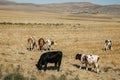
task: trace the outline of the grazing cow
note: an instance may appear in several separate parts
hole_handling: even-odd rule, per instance
[[[99,66],[98,62],[99,60],[99,56],[98,55],[94,55],[84,54],[77,54],[76,57],[76,61],[77,59],[81,61],[82,64],[86,64],[85,65],[87,71],[88,69],[87,65],[91,65],[89,66],[93,65],[94,67],[92,70],[96,71],[94,70],[96,69],[97,74],[99,71]],[[81,67],[80,66],[80,68],[81,68]]]
[[[50,50],[52,45],[54,45],[55,44],[53,40],[47,39],[45,43],[46,43],[47,50]]]
[[[110,40],[105,40],[105,46],[104,50],[106,51],[107,50],[111,50],[112,45],[112,41]]]
[[[42,38],[41,37],[38,41],[38,43],[39,49],[37,50],[43,50],[43,47],[45,43],[45,40]]]
[[[42,66],[44,65],[44,70],[45,72],[47,68],[47,64],[50,63],[55,63],[55,69],[56,67],[59,72],[62,58],[62,52],[60,51],[53,51],[51,52],[47,52],[42,54],[37,64],[36,63],[36,68],[37,66],[38,70],[41,70],[43,67]]]
[[[34,37],[30,37],[30,39],[29,37],[27,41],[28,43],[28,48],[27,49],[31,51],[32,50],[33,50],[35,46],[37,49],[37,45]]]

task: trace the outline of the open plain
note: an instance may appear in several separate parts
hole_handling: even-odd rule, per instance
[[[66,14],[52,13],[41,11],[26,11],[18,10],[20,11],[12,10],[0,10],[0,78],[3,79],[7,74],[11,73],[18,72],[25,76],[26,77],[34,77],[38,80],[119,80],[120,78],[120,16],[100,14]],[[63,57],[61,66],[60,71],[50,69],[45,72],[41,71],[38,71],[35,65],[40,57],[40,55],[47,51],[37,51],[39,50],[35,49],[32,51],[28,51],[27,48],[27,38],[32,37],[30,36],[34,36],[37,41],[40,38],[49,39],[49,38],[55,41],[58,44],[53,46],[53,50],[61,50],[63,53]],[[79,69],[80,63],[79,61],[75,60],[75,55],[78,53],[84,53],[95,54],[100,56],[100,62],[99,60],[100,68],[100,73],[98,74],[94,72],[83,70],[85,69]],[[106,39],[110,39],[113,41],[112,50],[104,51],[102,49],[104,46],[104,42]],[[49,64],[49,66],[53,66],[53,64]]]

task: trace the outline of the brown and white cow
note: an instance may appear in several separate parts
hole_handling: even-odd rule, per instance
[[[53,40],[49,39],[48,38],[45,42],[46,45],[46,49],[49,50],[51,49],[51,46],[56,44]]]
[[[84,63],[87,71],[88,69],[88,67],[86,66],[90,65],[91,67],[91,64],[94,68],[91,69],[98,73],[99,71],[99,66],[98,62],[99,60],[99,56],[98,55],[94,55],[84,54],[77,54],[76,56],[76,60],[80,60],[80,61],[83,65]],[[81,66],[80,67],[81,69]]]
[[[40,38],[38,41],[38,48],[39,46],[38,50],[43,50],[44,49],[45,41],[43,38]]]
[[[28,43],[28,48],[27,49],[31,51],[32,50],[36,47],[37,49],[37,45],[34,37],[29,37],[27,41]]]
[[[110,40],[105,40],[105,44],[104,48],[105,52],[107,50],[111,50],[112,45],[112,41]]]

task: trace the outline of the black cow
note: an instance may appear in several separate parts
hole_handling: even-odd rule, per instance
[[[62,58],[62,52],[60,51],[53,51],[51,52],[46,52],[42,54],[37,64],[36,65],[36,66],[38,69],[39,70],[43,69],[42,65],[43,66],[44,64],[44,70],[45,72],[47,68],[47,64],[50,63],[55,63],[55,69],[56,67],[59,72]]]

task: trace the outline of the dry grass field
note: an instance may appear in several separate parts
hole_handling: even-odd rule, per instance
[[[119,80],[120,78],[120,16],[105,15],[99,14],[94,15],[72,14],[63,14],[42,12],[36,11],[37,12],[31,11],[18,11],[0,10],[0,22],[22,23],[42,23],[40,24],[28,24],[24,25],[16,24],[0,24],[0,76],[1,80],[8,74],[16,72],[18,72],[25,76],[26,77],[30,77],[26,80],[32,80],[33,76],[34,77],[38,80]],[[54,70],[47,70],[46,72],[40,71],[38,71],[35,65],[37,62],[41,54],[45,52],[46,51],[37,51],[39,50],[35,49],[32,51],[28,51],[27,48],[27,38],[31,36],[34,36],[36,40],[37,40],[42,37],[45,39],[51,38],[58,44],[53,46],[53,50],[61,50],[63,53],[63,57],[60,71]],[[79,61],[75,60],[75,55],[78,53],[84,53],[95,54],[100,56],[100,73],[98,74],[90,71],[86,71],[82,69],[80,69],[76,66],[74,65],[80,65]],[[111,39],[113,42],[113,46],[111,51],[103,51],[102,48],[103,48],[105,39]],[[53,66],[53,64],[49,64],[49,66]]]

